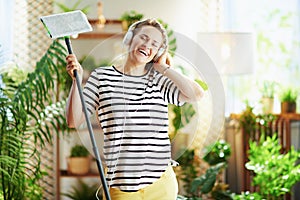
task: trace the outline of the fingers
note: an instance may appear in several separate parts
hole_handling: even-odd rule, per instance
[[[172,66],[173,64],[172,58],[170,54],[167,52],[166,52],[158,59],[157,63],[164,64],[168,64],[166,65]]]
[[[73,54],[71,54],[66,57],[67,64],[66,69],[69,75],[73,78],[74,78],[74,70],[78,70],[76,71],[81,74],[82,73],[82,69],[81,66],[78,61],[75,55]]]
[[[167,52],[166,60],[166,64],[170,66],[173,66],[173,60],[170,54],[168,53]]]

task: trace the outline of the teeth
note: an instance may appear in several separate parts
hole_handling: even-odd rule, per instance
[[[143,51],[144,50],[140,50],[138,51],[146,56],[148,56],[147,52]]]

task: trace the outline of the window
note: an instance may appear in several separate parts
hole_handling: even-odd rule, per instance
[[[226,1],[225,7],[230,9],[226,9],[225,24],[224,29],[229,29],[235,31],[250,31],[254,33],[256,37],[256,53],[255,73],[250,75],[233,77],[234,83],[238,83],[238,87],[233,84],[228,89],[232,99],[234,99],[234,106],[231,111],[236,112],[240,112],[245,104],[244,101],[248,100],[251,106],[255,106],[256,112],[260,112],[260,107],[259,102],[261,95],[260,90],[264,80],[277,82],[279,91],[281,86],[294,85],[299,87],[300,72],[299,45],[299,8],[297,0],[292,0],[288,3],[278,0],[271,1],[259,0],[248,1],[247,3],[235,0],[231,1]],[[275,93],[274,112],[279,112],[279,100]]]
[[[0,1],[0,17],[1,21],[0,26],[1,31],[0,32],[0,67],[6,62],[10,60],[12,60],[13,50],[12,38],[13,36],[13,9],[14,1]]]

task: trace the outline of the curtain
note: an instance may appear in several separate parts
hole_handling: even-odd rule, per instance
[[[13,37],[13,19],[14,1],[0,0],[0,31],[0,68],[6,62],[12,60],[13,54],[13,47],[12,43]]]

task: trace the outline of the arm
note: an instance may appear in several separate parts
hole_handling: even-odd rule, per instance
[[[69,74],[72,77],[73,81],[72,86],[70,90],[66,107],[66,117],[67,123],[70,128],[75,128],[81,124],[84,120],[84,114],[82,110],[82,105],[80,99],[79,93],[77,87],[81,87],[82,86],[77,86],[76,81],[73,74],[73,70],[76,69],[78,73],[77,73],[80,79],[80,83],[82,80],[82,73],[83,71],[75,56],[71,54],[67,56],[66,61],[67,59],[67,65],[66,69]]]
[[[184,75],[178,72],[172,68],[170,66],[170,62],[167,61],[166,56],[167,55],[163,55],[156,64],[155,62],[154,65],[154,69],[156,70],[173,81],[180,91],[179,101],[187,102],[191,102],[198,101],[202,98],[204,94],[204,90],[203,89],[198,83]]]

